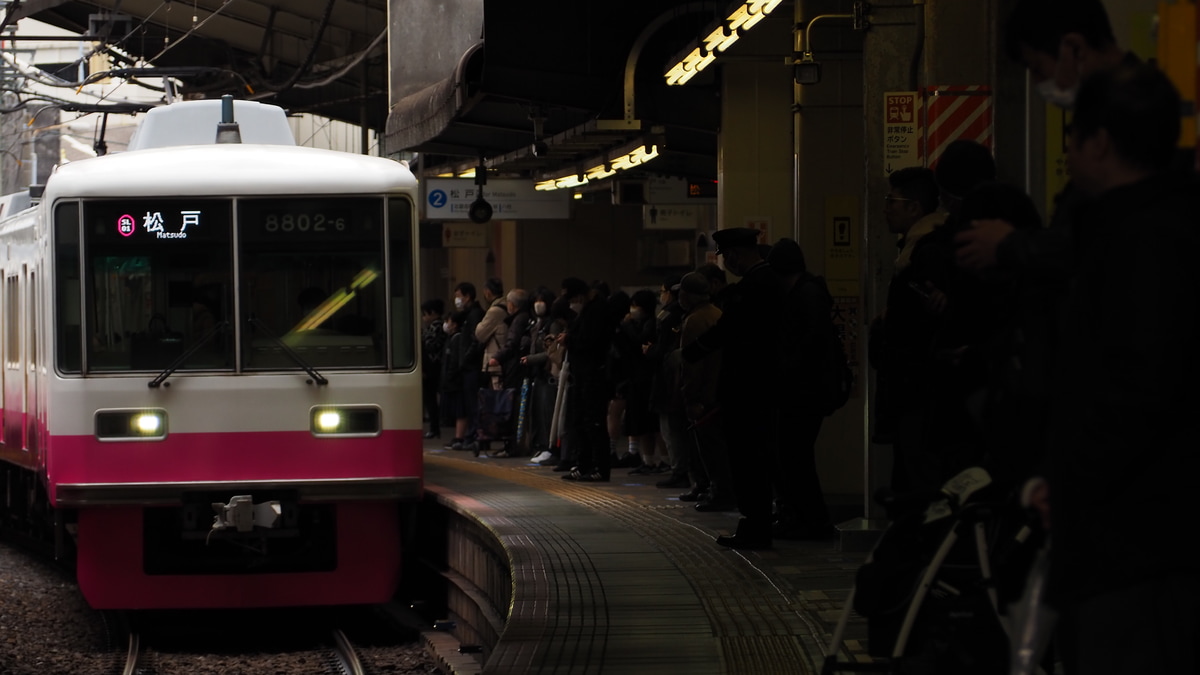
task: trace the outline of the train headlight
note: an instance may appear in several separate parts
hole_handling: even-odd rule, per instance
[[[342,421],[342,416],[337,410],[325,410],[316,415],[315,426],[315,431],[323,433],[334,433],[340,428]]]
[[[136,409],[132,410],[100,410],[95,413],[95,435],[101,441],[118,440],[161,440],[166,437],[168,430],[166,411],[161,409]]]
[[[162,419],[159,415],[152,413],[145,413],[135,416],[133,423],[135,428],[141,435],[156,435],[158,431],[162,428]]]
[[[375,436],[381,432],[381,412],[379,407],[370,405],[360,406],[317,406],[310,409],[310,429],[314,436],[322,437]]]

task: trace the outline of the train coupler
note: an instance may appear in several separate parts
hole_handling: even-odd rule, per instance
[[[255,527],[270,528],[278,528],[281,523],[282,508],[279,501],[275,500],[254,504],[252,496],[248,495],[233,496],[227,504],[217,502],[211,503],[215,513],[212,531],[234,529],[238,532],[252,532]]]

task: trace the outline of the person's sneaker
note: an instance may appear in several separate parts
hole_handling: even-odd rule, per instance
[[[642,465],[642,460],[639,454],[627,452],[623,456],[616,458],[612,464],[613,468],[634,468]]]
[[[530,463],[539,463],[553,456],[549,451],[542,451],[530,459]]]
[[[557,466],[560,461],[558,456],[554,454],[550,454],[549,457],[538,462],[539,466]]]
[[[578,467],[572,463],[568,462],[559,462],[553,469],[553,471],[558,472],[568,472],[572,471]]]
[[[608,482],[609,478],[598,472],[583,473],[577,467],[560,477],[564,480],[583,482]]]
[[[463,442],[461,438],[455,438],[449,443],[444,446],[444,449],[449,450],[463,450]]]
[[[647,464],[644,464],[640,466],[630,471],[629,470],[629,475],[648,475],[654,472],[655,467],[653,467]]]
[[[660,463],[659,465],[651,469],[650,473],[656,474],[665,473],[671,471],[671,465],[664,463]]]

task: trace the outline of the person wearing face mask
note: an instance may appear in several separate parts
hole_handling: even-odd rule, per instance
[[[464,385],[466,372],[471,369],[466,368],[469,341],[460,328],[468,318],[465,312],[459,311],[451,314],[444,322],[443,329],[447,337],[444,343],[441,365],[441,374],[439,387],[442,413],[446,418],[455,420],[456,435],[446,449],[463,449],[463,434],[466,424],[467,406]]]
[[[1006,425],[1031,457],[1042,455],[1047,432],[1046,411],[1053,396],[1051,377],[1060,354],[1058,324],[1074,267],[1072,240],[1078,213],[1089,200],[1072,179],[1055,198],[1054,210],[1047,228],[1019,228],[1005,218],[974,218],[955,230],[949,255],[957,267],[985,279],[1000,275],[1010,280],[1021,303],[1021,311],[1007,331],[1005,360],[1017,377],[993,386],[992,397],[1010,400],[1011,416]],[[1031,79],[1048,101],[1064,107],[1074,107],[1074,92],[1085,79],[1139,61],[1118,46],[1106,11],[1100,0],[1017,0],[1005,26],[1005,44],[1008,57],[1027,67]]]
[[[528,432],[528,445],[533,455],[531,461],[544,465],[554,466],[558,463],[557,447],[549,438],[558,383],[558,376],[562,358],[554,359],[559,346],[553,340],[564,324],[553,316],[551,311],[557,297],[547,287],[539,287],[534,294],[532,326],[530,330],[531,337],[528,355],[521,357],[520,363],[529,373],[531,380],[530,415],[526,425]]]
[[[484,311],[476,299],[476,289],[473,283],[464,281],[457,284],[454,290],[454,302],[456,311],[463,313],[463,321],[459,327],[464,336],[463,341],[468,361],[475,363],[475,367],[466,368],[463,374],[462,388],[465,408],[461,417],[456,417],[454,439],[445,449],[461,450],[468,449],[474,433],[474,423],[478,410],[477,395],[480,384],[480,370],[478,363],[482,353],[475,338],[475,330],[484,315]]]
[[[1138,58],[1117,45],[1108,15],[1100,0],[1018,0],[1004,28],[1007,56],[1026,67],[1038,93],[1048,102],[1066,109],[1073,109],[1075,93],[1081,81],[1093,73],[1111,70],[1123,64],[1137,65]],[[999,219],[978,220],[956,236],[956,260],[960,266],[975,271],[999,268],[1054,281],[1065,279],[1070,269],[1070,221],[1083,198],[1071,182],[1055,199],[1055,212],[1047,230],[1017,232],[1012,223]]]

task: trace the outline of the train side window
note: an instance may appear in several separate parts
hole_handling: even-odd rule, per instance
[[[37,294],[37,276],[36,271],[29,273],[29,303],[30,309],[29,313],[30,319],[28,328],[29,350],[29,368],[32,373],[36,370],[38,358],[37,330],[39,315],[39,306]]]
[[[55,282],[54,286],[56,326],[56,350],[58,371],[65,373],[80,373],[82,368],[82,314],[80,272],[80,239],[79,206],[77,202],[59,203],[55,208],[54,227],[54,254]]]
[[[390,302],[392,347],[392,366],[397,369],[410,368],[415,365],[415,345],[417,326],[415,322],[413,252],[413,204],[408,198],[391,198],[388,203],[389,227],[389,254]]]

